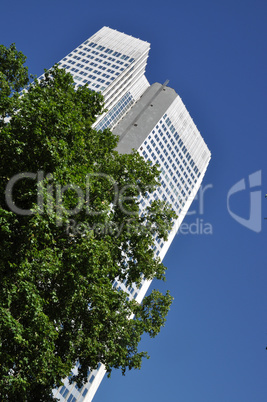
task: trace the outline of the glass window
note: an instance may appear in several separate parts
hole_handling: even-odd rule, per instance
[[[83,392],[82,396],[85,396],[87,394],[88,390],[86,387],[85,390]]]

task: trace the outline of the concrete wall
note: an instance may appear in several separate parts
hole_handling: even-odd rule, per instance
[[[113,133],[120,136],[120,140],[117,149],[118,152],[123,153],[131,153],[132,149],[138,149],[145,139],[165,113],[176,97],[178,96],[174,90],[164,85],[158,83],[154,83],[146,90],[142,96],[113,130]]]

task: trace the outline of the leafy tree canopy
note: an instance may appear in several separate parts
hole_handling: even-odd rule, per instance
[[[139,286],[144,279],[164,278],[164,265],[153,255],[154,236],[166,240],[175,214],[169,207],[157,200],[139,216],[139,200],[157,187],[159,173],[156,167],[147,162],[135,151],[128,155],[119,154],[116,150],[118,139],[107,129],[101,132],[91,128],[97,117],[103,112],[104,102],[101,94],[90,91],[86,86],[76,89],[71,75],[56,66],[46,72],[41,80],[35,79],[19,97],[20,92],[28,83],[27,70],[24,66],[25,58],[12,44],[10,48],[0,47],[0,124],[1,150],[0,173],[0,245],[1,249],[0,272],[1,279],[0,304],[0,400],[15,401],[52,401],[51,389],[60,385],[62,378],[68,376],[76,361],[80,362],[79,374],[72,379],[80,385],[86,380],[88,369],[96,368],[99,362],[103,363],[109,374],[113,368],[120,368],[124,374],[127,369],[140,368],[145,353],[137,349],[142,333],[148,333],[152,338],[160,331],[171,303],[171,295],[154,291],[140,304],[129,298],[127,293],[114,287],[114,280],[124,282],[127,287]]]

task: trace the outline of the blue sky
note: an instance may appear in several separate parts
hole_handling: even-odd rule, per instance
[[[170,80],[169,86],[173,87],[183,100],[212,153],[212,158],[203,185],[206,189],[202,198],[193,202],[190,216],[186,217],[183,233],[177,235],[164,261],[168,268],[166,284],[153,282],[153,286],[162,290],[169,289],[175,298],[165,327],[155,340],[144,337],[141,347],[149,352],[151,359],[144,362],[142,371],[131,371],[124,377],[118,372],[114,372],[110,379],[104,378],[93,402],[169,401],[194,402],[266,402],[267,321],[266,264],[267,199],[263,198],[267,192],[266,173],[267,82],[266,78],[267,52],[267,3],[259,0],[189,1],[135,1],[91,2],[83,0],[69,1],[11,1],[1,4],[0,42],[6,45],[15,42],[19,50],[26,54],[30,73],[39,75],[104,25],[151,42],[151,49],[147,69],[147,77],[150,83]],[[237,216],[244,218],[252,228],[245,227],[232,217],[227,208],[227,196],[231,188],[243,178],[247,189],[233,193],[230,199],[230,210]],[[249,176],[258,171],[257,186],[249,189]],[[201,226],[212,228],[212,234],[201,234]]]

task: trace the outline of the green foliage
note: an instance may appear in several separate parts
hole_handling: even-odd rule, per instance
[[[160,331],[171,303],[170,295],[154,291],[139,304],[112,286],[115,280],[125,281],[126,285],[141,284],[142,279],[164,279],[165,266],[153,255],[152,247],[155,235],[165,240],[175,215],[168,206],[156,201],[139,217],[139,196],[145,196],[159,185],[157,168],[145,162],[137,152],[127,155],[120,155],[115,150],[118,140],[109,130],[98,132],[91,127],[97,116],[103,112],[104,104],[102,96],[83,86],[75,90],[72,76],[56,66],[45,73],[42,81],[35,80],[20,98],[18,92],[28,81],[24,64],[26,58],[11,45],[10,50],[0,46],[0,89],[3,95],[0,102],[1,146],[0,179],[0,245],[1,249],[0,272],[1,279],[0,302],[0,400],[15,401],[53,401],[51,390],[67,376],[78,359],[81,365],[78,376],[72,378],[80,384],[86,380],[88,368],[92,369],[102,362],[110,374],[112,368],[120,368],[124,374],[127,369],[139,368],[146,353],[138,351],[138,344],[144,331],[153,337]],[[6,187],[15,176],[24,172],[26,176],[17,180],[11,188]],[[14,206],[21,209],[19,214],[14,211]],[[35,174],[29,179],[28,173]]]
[[[0,44],[0,128],[1,126],[1,120],[5,117],[10,113],[12,113],[17,106],[18,95],[18,91],[26,85],[28,84],[28,68],[22,65],[26,62],[26,58],[23,53],[16,50],[15,44],[10,44],[12,45],[8,48]]]

